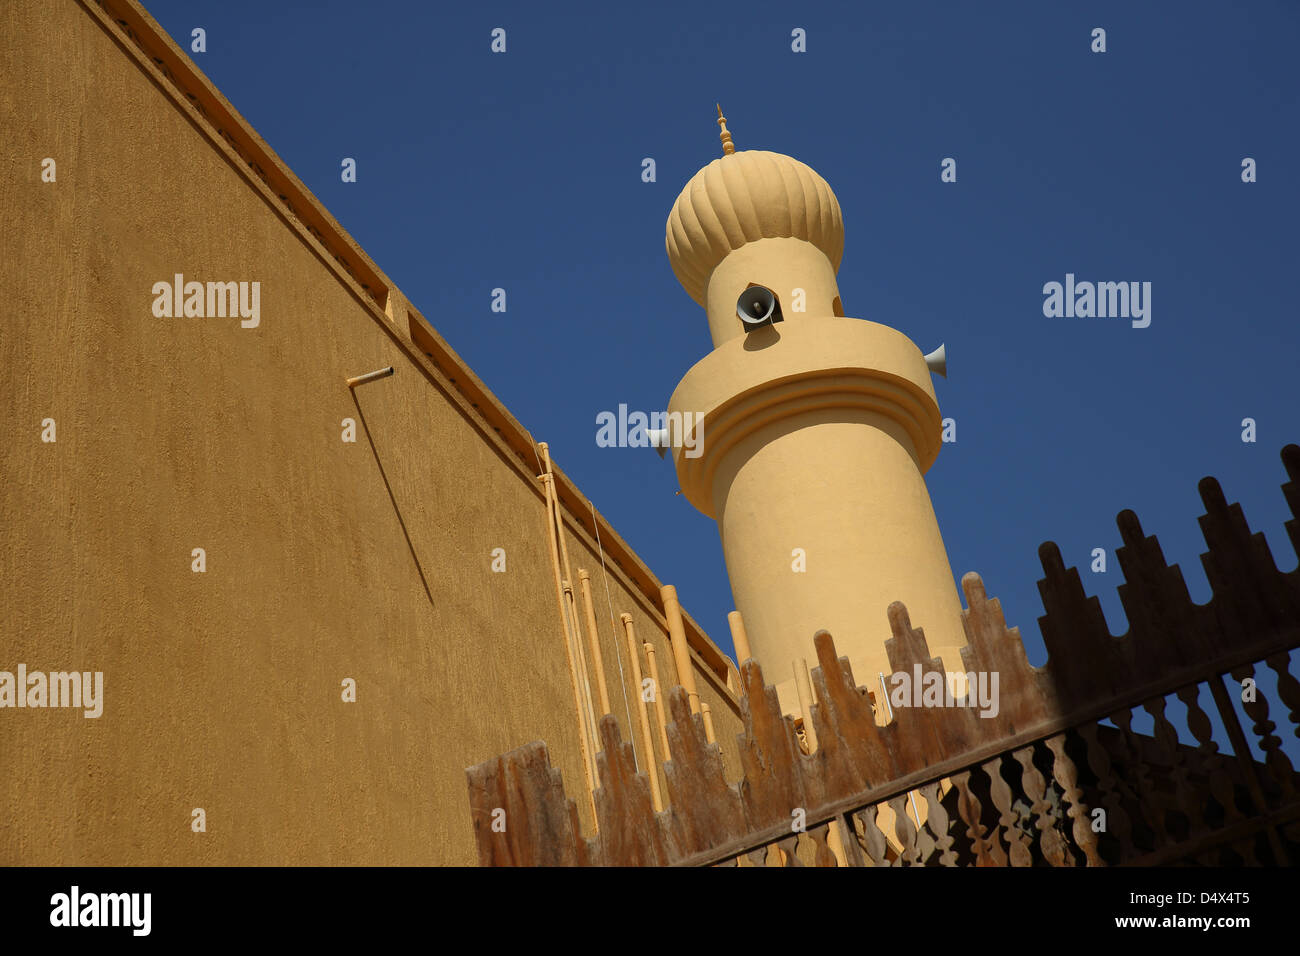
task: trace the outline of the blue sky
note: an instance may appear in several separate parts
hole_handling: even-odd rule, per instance
[[[712,348],[704,313],[675,282],[664,251],[664,223],[680,188],[720,152],[713,103],[721,101],[738,148],[783,151],[813,166],[837,192],[847,229],[839,284],[846,314],[898,327],[926,351],[946,342],[951,377],[935,382],[943,414],[957,419],[957,443],[945,445],[927,480],[955,575],[976,569],[1041,664],[1038,544],[1053,539],[1102,603],[1113,632],[1122,633],[1115,514],[1130,507],[1183,571],[1195,600],[1206,601],[1196,481],[1212,473],[1267,539],[1283,571],[1297,565],[1285,536],[1279,449],[1300,437],[1295,385],[1297,238],[1297,41],[1300,7],[1288,2],[1214,3],[747,3],[619,5],[445,4],[144,0],[151,12],[186,50],[193,27],[207,30],[207,51],[192,58],[569,474],[722,647],[731,650],[725,616],[733,607],[716,526],[679,496],[672,466],[647,450],[596,447],[596,414],[607,409],[662,409],[683,373]],[[1044,317],[1042,286],[1070,272],[1080,280],[1151,282],[1151,322]],[[1092,548],[1108,550],[1109,573],[1088,571]],[[958,182],[940,183],[942,158],[956,158]],[[507,53],[489,52],[492,28],[507,30]],[[1258,161],[1258,183],[1241,182],[1242,158]],[[1107,30],[1107,53],[1090,52],[1092,28]],[[341,182],[342,158],[357,159],[358,182]],[[494,287],[507,289],[508,312],[490,311]],[[790,51],[793,28],[807,31],[807,53]],[[657,182],[641,182],[642,158],[656,159]],[[1241,441],[1244,417],[1257,420],[1258,442]]]

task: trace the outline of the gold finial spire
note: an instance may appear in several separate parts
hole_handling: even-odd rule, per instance
[[[721,129],[720,138],[722,142],[724,155],[730,155],[734,154],[735,148],[732,141],[732,137],[726,126],[726,120],[721,109],[720,104],[717,104],[718,118],[717,122]]]

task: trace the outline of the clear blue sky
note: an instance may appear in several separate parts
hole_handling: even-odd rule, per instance
[[[1300,124],[1297,115],[1299,5],[1290,2],[1212,3],[679,3],[565,5],[144,0],[184,49],[195,26],[207,30],[207,52],[192,57],[224,93],[559,463],[719,643],[730,650],[725,616],[733,607],[716,526],[679,497],[673,467],[647,450],[597,448],[595,417],[601,410],[662,408],[682,374],[711,348],[704,313],[675,282],[664,251],[664,222],[682,185],[720,152],[713,103],[721,101],[738,147],[784,151],[820,171],[838,195],[847,228],[840,284],[846,314],[896,326],[925,350],[947,343],[951,378],[935,381],[942,410],[959,424],[927,478],[955,575],[977,569],[1041,664],[1038,544],[1053,539],[1102,602],[1113,631],[1122,634],[1115,514],[1131,507],[1183,570],[1195,599],[1206,600],[1196,481],[1213,473],[1267,540],[1284,571],[1297,564],[1283,531],[1281,446],[1300,439],[1296,381]],[[1082,280],[1152,282],[1152,323],[1044,317],[1042,286],[1070,272]],[[1088,571],[1092,548],[1108,550],[1109,574]],[[958,183],[940,183],[942,158],[957,159]],[[357,159],[358,182],[340,182],[341,158]],[[492,28],[507,30],[506,54],[489,52]],[[1258,183],[1241,182],[1242,158],[1258,161]],[[492,288],[507,289],[508,312],[490,311]],[[1090,52],[1092,28],[1107,30],[1107,53]],[[642,158],[657,160],[657,183],[641,182]],[[1241,442],[1244,417],[1257,420],[1258,443]],[[793,28],[807,30],[807,53],[790,51]]]

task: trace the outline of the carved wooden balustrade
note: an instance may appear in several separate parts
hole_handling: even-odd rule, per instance
[[[1283,749],[1275,720],[1300,737],[1300,684],[1290,670],[1290,650],[1300,645],[1300,569],[1280,573],[1261,533],[1251,534],[1239,504],[1229,505],[1214,478],[1199,485],[1206,512],[1199,520],[1208,549],[1201,559],[1214,595],[1205,606],[1192,603],[1179,568],[1166,564],[1159,544],[1128,510],[1117,516],[1123,546],[1116,550],[1125,581],[1118,589],[1130,626],[1123,638],[1108,633],[1098,599],[1086,597],[1077,570],[1066,568],[1054,543],[1039,548],[1045,575],[1039,585],[1046,613],[1039,621],[1050,659],[1041,669],[1028,665],[1017,628],[1007,629],[1000,606],[974,573],[964,576],[965,671],[999,673],[1000,707],[993,717],[969,707],[898,707],[888,723],[878,727],[873,695],[858,686],[827,632],[817,634],[811,715],[818,747],[808,755],[755,660],[742,665],[741,781],[726,782],[717,745],[710,745],[680,686],[670,690],[669,760],[664,763],[669,807],[655,814],[647,781],[610,715],[601,721],[596,836],[585,839],[544,743],[537,742],[467,770],[472,817],[482,865],[1105,865],[1122,864],[1285,865],[1300,861],[1300,779]],[[888,656],[894,673],[943,672],[901,603],[890,606]],[[1290,480],[1282,487],[1293,517],[1284,527],[1300,555],[1300,446],[1288,445],[1281,454]],[[1271,708],[1270,695],[1285,705],[1285,718]]]

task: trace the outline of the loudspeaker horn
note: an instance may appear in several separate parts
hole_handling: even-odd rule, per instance
[[[646,434],[651,447],[655,448],[660,458],[664,458],[665,454],[671,443],[670,438],[669,430],[665,428],[663,429],[646,429]]]
[[[755,328],[768,323],[773,317],[776,307],[775,295],[767,288],[760,286],[752,286],[741,294],[737,301],[737,314],[747,328]]]
[[[942,344],[938,349],[924,356],[924,360],[930,371],[941,376],[946,378],[946,352],[945,345]]]

